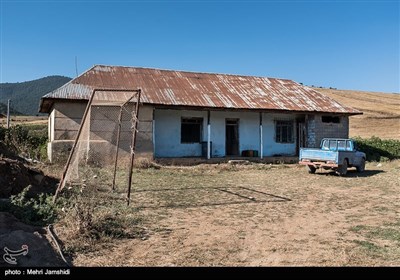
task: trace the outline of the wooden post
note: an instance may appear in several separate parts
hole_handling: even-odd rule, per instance
[[[116,153],[114,166],[113,179],[112,186],[112,190],[116,190],[115,189],[116,171],[117,167],[119,151],[120,136],[121,132],[122,122],[122,116],[124,107],[133,99],[133,94],[128,100],[121,105],[118,120],[117,141],[116,144]]]
[[[138,94],[138,98],[141,98],[140,97],[140,90],[124,89],[114,89],[106,88],[102,89],[98,88],[100,89],[93,89],[89,100],[82,118],[81,123],[72,148],[70,153],[66,164],[59,184],[55,193],[53,200],[55,202],[57,198],[59,192],[64,188],[65,184],[65,178],[67,174],[69,167],[76,149],[77,143],[82,132],[85,121],[89,113],[94,97],[96,91],[100,91],[121,92],[137,92]],[[139,99],[138,100],[137,104],[138,102],[139,104]]]
[[[141,92],[140,88],[137,92],[137,101],[135,110],[136,114],[136,118],[135,123],[133,128],[131,146],[131,154],[129,168],[128,185],[127,202],[128,207],[130,203],[130,197],[132,180],[132,176],[134,159],[135,155],[136,135],[139,119],[139,105]]]
[[[119,150],[120,137],[121,131],[122,122],[122,118],[123,106],[126,104],[123,104],[120,109],[118,121],[117,139],[116,146],[116,152],[114,166],[113,177],[112,186],[112,190],[116,190],[115,189],[116,173],[118,160]]]
[[[155,120],[155,108],[153,108],[152,117],[152,136],[153,152],[153,159],[155,159],[156,152],[156,148],[155,144],[156,146],[155,137],[155,129],[156,125]]]
[[[259,125],[260,141],[260,159],[263,159],[263,133],[262,116],[262,112],[260,112],[259,115],[260,121]]]
[[[207,111],[207,159],[210,159],[211,157],[211,134],[210,117],[210,111]]]
[[[77,145],[77,143],[83,129],[84,123],[90,109],[90,107],[96,91],[96,89],[95,88],[92,92],[81,121],[81,123],[77,134],[72,148],[70,153],[66,164],[59,184],[56,190],[53,201],[55,202],[57,198],[59,192],[64,188],[65,184],[65,177],[67,173],[70,164]]]
[[[7,106],[7,129],[11,128],[10,127],[10,99],[8,99]]]

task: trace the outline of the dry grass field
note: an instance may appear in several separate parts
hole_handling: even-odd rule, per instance
[[[368,138],[372,136],[376,136],[382,139],[395,139],[400,140],[400,94],[394,94],[358,91],[324,89],[316,88],[314,89],[328,96],[344,105],[350,106],[363,112],[363,115],[350,117],[350,137],[359,136],[363,138]]]
[[[43,125],[47,124],[48,120],[48,117],[46,116],[11,116],[11,125]],[[0,126],[6,126],[7,120],[6,122],[6,118],[1,118],[0,121]]]
[[[104,230],[84,239],[85,233],[75,231],[78,219],[67,209],[67,218],[59,222],[55,227],[67,250],[73,253],[73,264],[77,266],[355,266],[400,266],[400,208],[399,191],[400,161],[380,163],[368,163],[366,172],[362,174],[350,170],[347,177],[341,177],[332,172],[322,171],[314,175],[308,174],[304,168],[296,165],[273,165],[253,164],[245,166],[217,165],[201,165],[193,167],[163,167],[159,169],[136,169],[134,173],[134,184],[131,207],[126,207],[123,198],[127,190],[119,190],[115,193],[105,190],[96,190],[96,198],[82,199],[83,205],[92,204],[88,209],[97,216]],[[119,226],[122,230],[112,234]],[[97,227],[94,219],[89,222]]]

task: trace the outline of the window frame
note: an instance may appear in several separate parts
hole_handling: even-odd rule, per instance
[[[181,117],[181,121],[180,142],[182,144],[193,144],[200,143],[202,142],[203,132],[203,128],[204,118],[200,117]],[[194,137],[193,135],[184,137],[184,130],[183,126],[185,125],[194,125],[199,126],[198,139],[193,139]],[[192,139],[187,139],[185,138],[189,138],[192,137]]]
[[[322,123],[335,124],[339,124],[341,123],[341,119],[340,116],[324,115],[322,116],[321,117],[321,121]]]
[[[295,120],[275,120],[275,142],[277,143],[286,144],[290,144],[295,143],[294,121]],[[286,128],[286,141],[284,141],[284,131]]]

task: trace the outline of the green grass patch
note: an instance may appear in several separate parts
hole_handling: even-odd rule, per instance
[[[379,258],[389,260],[400,260],[400,219],[396,222],[392,223],[387,223],[383,225],[378,227],[372,226],[358,225],[350,228],[351,231],[355,232],[367,240],[354,240],[355,243],[359,245],[361,250],[368,255],[374,258]],[[377,244],[386,244],[382,246]]]
[[[359,245],[359,246],[370,254],[375,254],[373,255],[380,254],[384,253],[385,249],[371,242],[367,241],[354,240],[355,243]]]

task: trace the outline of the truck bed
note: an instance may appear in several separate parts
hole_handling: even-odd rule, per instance
[[[328,161],[336,163],[338,163],[338,153],[339,152],[335,151],[316,149],[306,148],[308,149],[300,149],[299,161],[300,160],[301,161],[305,160],[310,161],[322,161],[326,162]]]

